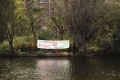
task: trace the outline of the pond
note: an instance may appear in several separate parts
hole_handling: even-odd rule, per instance
[[[95,57],[91,58],[85,57],[58,57],[40,58],[31,57],[29,58],[25,57],[23,58],[0,58],[0,80],[120,80],[120,58],[118,57]]]

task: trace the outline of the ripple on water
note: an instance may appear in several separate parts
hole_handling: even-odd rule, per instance
[[[61,79],[65,80],[69,80],[70,78],[70,72],[71,74],[69,67],[70,69],[70,65],[69,60],[62,60],[53,59],[49,60],[39,60],[37,63],[37,69],[36,67],[37,74],[38,72],[41,79],[50,80],[63,80]]]
[[[0,80],[120,80],[120,64],[115,61],[114,60],[110,61],[111,59],[106,61],[106,60],[95,58],[91,60],[91,58],[86,60],[86,59],[71,58],[71,59],[66,58],[64,59],[60,58],[48,59],[36,59],[36,58],[32,60],[33,59],[27,58],[21,58],[23,59],[6,60],[5,62],[5,59],[0,60]],[[119,59],[116,60],[119,61]],[[112,66],[113,65],[115,66]]]

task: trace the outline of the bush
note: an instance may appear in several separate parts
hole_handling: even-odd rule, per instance
[[[34,42],[33,37],[31,36],[27,36],[23,37],[18,37],[14,38],[14,46],[15,50],[21,50],[22,52],[26,51],[30,51],[34,50],[35,45]]]
[[[91,46],[90,48],[89,46],[88,52],[95,52],[99,50],[99,47],[95,46]]]
[[[43,57],[45,57],[45,52],[43,51],[38,51],[36,54],[36,56]]]
[[[29,56],[30,55],[26,52],[17,52],[18,56],[25,57],[25,56]]]
[[[10,49],[9,45],[7,41],[5,41],[1,44],[0,45],[0,56],[7,56],[11,55],[10,50]]]
[[[38,35],[38,39],[45,40],[49,40],[50,38],[49,34],[50,34],[48,30],[43,30],[39,32]]]

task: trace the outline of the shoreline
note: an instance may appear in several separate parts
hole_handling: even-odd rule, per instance
[[[23,56],[17,55],[12,56],[14,55],[0,55],[0,57],[96,57],[107,56],[116,57],[120,57],[120,53],[115,53],[117,54],[113,53],[111,53],[107,54],[109,53],[105,54],[99,54],[101,53],[97,54],[98,53],[94,54],[96,53],[91,54],[93,53],[83,54],[78,53],[72,54],[71,52],[71,54],[67,52],[62,52],[55,54],[57,53],[53,53],[48,52],[44,53],[43,53],[39,55],[35,55],[35,53],[30,54],[26,55],[21,55]]]

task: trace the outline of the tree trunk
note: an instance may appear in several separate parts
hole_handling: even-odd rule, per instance
[[[62,32],[58,33],[60,34],[60,40],[63,40],[63,33]]]
[[[34,51],[37,51],[37,43],[36,36],[34,28],[33,31],[34,43],[35,47],[34,45]]]
[[[77,50],[77,47],[75,42],[73,40],[72,47],[72,53],[75,54],[76,54]]]
[[[16,55],[15,52],[13,45],[13,40],[9,40],[9,43],[12,56],[15,56]]]

